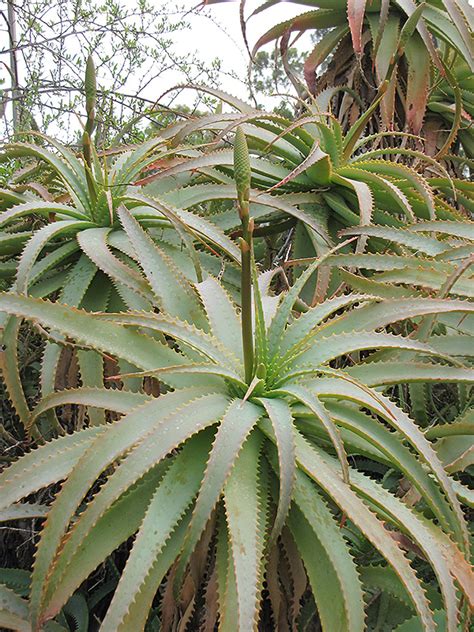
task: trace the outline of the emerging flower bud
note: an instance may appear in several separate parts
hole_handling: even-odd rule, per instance
[[[240,216],[243,221],[248,220],[249,210],[249,200],[251,176],[250,162],[248,148],[244,132],[241,127],[237,127],[234,144],[234,178],[236,183],[239,211]]]

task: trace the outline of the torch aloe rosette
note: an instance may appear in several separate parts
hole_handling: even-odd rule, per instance
[[[156,199],[142,196],[134,184],[147,170],[171,159],[173,153],[166,139],[157,136],[135,147],[117,148],[99,154],[92,140],[95,124],[96,90],[96,76],[93,62],[89,56],[85,77],[86,111],[87,115],[82,140],[82,152],[78,154],[51,138],[38,134],[40,144],[17,142],[5,145],[1,159],[25,159],[29,162],[24,170],[29,176],[30,182],[26,185],[20,171],[11,189],[2,191],[3,211],[0,217],[0,227],[10,229],[30,223],[29,232],[22,231],[23,241],[18,240],[16,252],[5,233],[0,241],[0,255],[20,254],[26,240],[29,246],[23,252],[17,282],[20,292],[36,284],[35,294],[45,296],[65,286],[72,265],[84,254],[99,269],[113,277],[120,286],[128,287],[128,303],[142,303],[145,298],[133,282],[133,272],[129,272],[125,262],[117,262],[110,249],[130,258],[130,250],[116,232],[121,226],[116,212],[119,205],[124,204],[144,226],[160,230],[175,229],[189,247],[196,238],[235,258],[236,252],[231,243],[210,224],[183,210],[173,208]],[[39,182],[31,182],[33,172],[39,178]],[[47,223],[44,227],[37,221],[44,217]],[[200,265],[198,259],[194,257],[196,268]],[[136,294],[140,296],[133,301],[131,297]]]
[[[175,208],[155,197],[145,196],[136,188],[130,186],[148,165],[156,163],[158,154],[165,160],[167,154],[166,143],[161,139],[153,139],[136,148],[112,157],[111,162],[102,164],[93,147],[91,168],[71,151],[50,139],[53,151],[34,145],[19,143],[6,147],[9,155],[34,157],[46,165],[54,175],[47,200],[30,193],[28,200],[12,206],[0,215],[0,225],[8,227],[29,219],[34,230],[27,231],[26,241],[20,239],[26,232],[4,232],[5,243],[16,239],[15,245],[21,253],[15,270],[14,289],[37,296],[58,296],[61,302],[91,310],[150,309],[154,298],[147,283],[140,275],[133,249],[120,224],[117,209],[120,204],[126,205],[132,214],[159,244],[164,256],[170,258],[176,268],[193,279],[199,278],[205,270],[217,275],[222,265],[217,253],[225,253],[231,262],[238,259],[238,249],[222,231],[209,221],[183,209]],[[27,419],[28,409],[19,381],[16,356],[20,321],[10,318],[4,334],[3,370],[10,395],[21,419]],[[43,393],[48,392],[54,382],[59,353],[58,345],[50,345],[43,362]],[[102,371],[97,361],[86,362],[86,355],[81,370],[86,383],[96,383]],[[225,277],[232,284],[232,265],[227,265]],[[53,196],[60,194],[68,198],[62,202],[53,201]],[[42,216],[50,220],[38,226],[38,218]],[[181,249],[184,242],[190,255]],[[12,262],[11,247],[7,257]]]
[[[140,275],[133,249],[121,226],[117,210],[120,205],[126,206],[137,220],[149,233],[177,269],[194,280],[201,278],[204,270],[218,275],[223,264],[218,255],[224,254],[230,263],[238,261],[239,255],[235,244],[218,228],[205,218],[163,202],[159,197],[144,196],[139,187],[133,186],[144,172],[171,158],[173,151],[165,138],[153,138],[136,147],[116,150],[99,155],[91,139],[95,118],[95,71],[89,58],[86,75],[86,101],[87,119],[83,137],[83,149],[80,155],[50,138],[42,137],[42,142],[51,147],[19,142],[5,146],[4,156],[8,158],[34,160],[33,166],[26,169],[31,176],[31,168],[42,170],[38,181],[25,186],[22,182],[2,194],[6,207],[0,215],[0,254],[6,257],[4,273],[12,275],[10,282],[16,291],[44,297],[57,297],[65,303],[91,310],[151,309],[154,297],[147,283]],[[10,397],[20,419],[24,422],[30,414],[20,381],[17,358],[20,321],[10,317],[3,336],[4,352],[1,357],[2,370]],[[43,394],[50,392],[54,386],[61,347],[50,343],[43,357],[41,376]],[[80,371],[84,383],[98,385],[102,383],[103,368],[101,359],[91,353],[79,354]],[[233,273],[232,265],[227,265],[224,279],[232,284]]]
[[[397,594],[422,630],[434,631],[440,618],[450,632],[467,619],[464,603],[473,593],[466,525],[454,484],[444,469],[430,441],[403,410],[381,392],[380,387],[400,381],[400,367],[394,359],[373,365],[372,351],[390,349],[407,354],[402,381],[438,380],[468,383],[474,374],[423,342],[388,332],[391,323],[409,318],[416,319],[432,313],[466,313],[473,306],[453,299],[380,300],[364,294],[341,295],[304,311],[298,318],[293,309],[302,288],[322,259],[311,265],[287,293],[275,297],[270,290],[274,271],[258,275],[252,260],[252,220],[249,215],[249,173],[242,133],[238,132],[236,174],[242,229],[242,308],[240,313],[220,283],[211,276],[198,283],[170,278],[161,255],[126,208],[118,211],[162,311],[92,315],[70,307],[12,293],[0,295],[0,309],[27,318],[84,346],[125,359],[143,373],[157,376],[170,390],[156,398],[124,390],[83,388],[50,394],[33,412],[30,424],[48,409],[68,402],[104,408],[124,415],[117,421],[64,436],[29,452],[2,474],[2,505],[7,516],[36,511],[19,501],[38,489],[64,480],[50,508],[38,507],[39,516],[47,512],[35,558],[30,595],[31,624],[36,631],[53,618],[91,572],[134,533],[132,548],[100,630],[143,630],[160,584],[168,578],[167,604],[186,582],[190,608],[202,585],[212,581],[215,589],[198,593],[206,599],[217,592],[218,608],[208,608],[209,628],[248,631],[256,628],[261,612],[262,587],[269,559],[274,565],[282,546],[305,570],[323,630],[361,630],[366,628],[365,588],[369,591],[377,574],[386,578],[389,592]],[[364,568],[368,558],[355,559],[352,552],[363,539],[377,566]],[[422,574],[434,574],[439,592],[427,599]],[[439,363],[420,368],[419,358],[440,357]],[[390,471],[392,483],[381,484],[383,473]],[[411,500],[400,498],[402,480]],[[204,547],[205,564],[194,563]],[[378,481],[367,462],[378,468]],[[158,284],[155,271],[163,271]],[[273,609],[278,600],[273,589]]]
[[[450,67],[454,57],[464,61],[472,72],[474,61],[473,31],[474,15],[472,7],[466,0],[453,0],[420,2],[416,0],[381,0],[368,2],[360,0],[294,0],[294,4],[306,5],[309,11],[274,26],[258,39],[253,52],[270,42],[279,41],[283,56],[288,48],[290,36],[314,30],[320,36],[305,63],[304,76],[309,92],[314,95],[338,85],[353,90],[369,104],[377,86],[391,76],[391,85],[381,104],[382,123],[385,130],[397,123],[399,129],[407,128],[418,135],[422,128],[431,92],[433,68],[448,77],[450,88],[457,89],[458,83],[447,70],[446,59]],[[348,106],[347,99],[340,98],[340,119],[350,126],[352,118],[351,111],[361,112],[365,106],[358,99]],[[255,10],[254,15],[269,9],[283,0],[268,0]],[[318,72],[324,62],[327,67],[325,72]]]
[[[237,256],[235,248],[211,223],[184,210],[167,204],[155,197],[142,195],[140,188],[133,186],[143,172],[162,161],[166,163],[173,153],[164,138],[156,137],[134,148],[115,151],[101,157],[91,148],[93,159],[90,168],[85,160],[78,157],[69,149],[50,138],[46,139],[52,150],[25,142],[5,146],[5,155],[37,160],[45,166],[48,186],[29,193],[15,196],[15,202],[0,215],[0,227],[15,226],[15,222],[29,220],[34,228],[29,234],[28,257],[24,252],[20,266],[30,268],[37,264],[29,279],[29,286],[38,285],[35,294],[47,295],[63,287],[72,265],[83,253],[100,269],[114,277],[122,286],[132,286],[133,293],[140,294],[132,281],[133,273],[127,273],[127,267],[114,262],[121,251],[123,257],[131,254],[120,234],[120,223],[117,213],[118,206],[122,204],[129,208],[136,219],[156,236],[162,235],[167,250],[172,251],[176,241],[173,237],[174,230],[188,244],[196,241],[209,244],[208,252],[213,253],[217,249],[235,260]],[[49,219],[46,225],[38,227],[38,217]],[[107,252],[111,248],[115,251],[116,257]],[[21,252],[25,239],[17,251]],[[43,200],[37,194],[43,191]],[[11,248],[6,254],[13,255]]]
[[[263,113],[229,95],[207,88],[199,88],[220,98],[238,111],[233,113],[211,115],[172,126],[164,133],[177,144],[195,131],[206,129],[216,132],[216,150],[203,152],[182,152],[182,162],[164,169],[152,176],[154,181],[148,184],[151,191],[162,180],[195,170],[208,182],[166,192],[164,196],[186,208],[203,200],[231,197],[233,156],[232,149],[222,149],[218,145],[233,139],[229,136],[239,124],[244,129],[251,151],[252,187],[251,199],[256,226],[267,223],[277,226],[280,218],[285,222],[281,229],[286,228],[289,217],[299,220],[310,228],[335,239],[338,230],[344,226],[376,224],[399,226],[421,219],[463,220],[464,209],[469,210],[473,203],[473,190],[468,184],[452,179],[442,164],[416,150],[403,147],[404,140],[417,138],[406,134],[390,134],[399,139],[400,147],[385,146],[385,133],[362,136],[375,105],[357,120],[345,136],[337,119],[316,107],[293,122],[278,115]],[[235,215],[230,210],[212,217],[213,221],[227,231],[236,227]],[[428,179],[409,164],[416,160],[435,176]],[[369,149],[374,142],[380,142],[379,148]],[[461,211],[451,203],[458,199]],[[311,238],[322,241],[311,233]]]
[[[0,227],[5,231],[0,237],[0,252],[7,257],[4,273],[15,277],[13,287],[17,291],[34,295],[58,297],[61,302],[91,310],[151,309],[154,299],[147,280],[141,277],[133,247],[121,226],[118,207],[126,207],[178,270],[192,280],[202,279],[204,274],[223,275],[224,284],[237,296],[238,272],[233,263],[239,260],[238,248],[226,233],[236,228],[235,213],[220,213],[206,218],[203,207],[209,202],[226,200],[229,204],[236,199],[235,186],[225,185],[217,189],[193,183],[192,167],[183,156],[202,155],[202,148],[176,143],[169,131],[134,148],[119,149],[99,155],[90,139],[94,108],[89,105],[82,157],[50,138],[43,139],[52,149],[28,143],[14,143],[5,147],[5,156],[33,159],[44,168],[42,183],[30,183],[26,192],[23,185],[5,193],[7,207],[0,215]],[[9,351],[2,356],[2,368],[9,393],[20,419],[26,420],[29,412],[18,376],[17,349],[19,321],[11,318],[4,332],[4,344]],[[259,205],[265,215],[277,213],[284,229],[289,217],[307,223],[313,231],[321,233],[323,229],[314,217],[288,202],[267,195]],[[41,378],[43,394],[52,391],[59,359],[59,346],[53,343],[45,351]],[[100,359],[91,360],[93,354],[79,354],[82,379],[89,385],[100,383],[103,371]],[[170,164],[184,165],[176,177]],[[154,189],[141,185],[156,179]],[[218,255],[225,255],[226,265]],[[12,259],[18,254],[18,263]]]

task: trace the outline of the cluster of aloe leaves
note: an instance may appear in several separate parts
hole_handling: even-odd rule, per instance
[[[464,2],[308,2],[318,9],[268,33],[257,45],[295,30],[334,27],[317,45],[306,70],[347,37],[362,69],[364,44],[371,36],[378,85],[365,112],[348,123],[340,108],[351,94],[331,87],[305,102],[303,114],[295,120],[260,111],[218,90],[202,88],[234,110],[177,122],[138,147],[98,151],[93,142],[96,91],[94,66],[89,59],[85,84],[87,118],[79,154],[46,137],[7,145],[4,156],[28,161],[2,196],[1,273],[8,291],[0,293],[3,336],[1,367],[4,383],[29,447],[0,474],[0,520],[40,524],[32,569],[0,569],[0,626],[19,631],[240,630],[459,632],[469,629],[474,598],[474,576],[470,562],[473,453],[472,367],[474,223],[468,218],[474,209],[473,185],[464,177],[471,170],[469,100],[459,86],[470,79],[453,62],[472,63]],[[420,145],[420,125],[405,112],[402,132],[371,125],[380,106],[384,123],[400,122],[387,116],[394,76],[399,95],[425,84],[410,63],[415,53],[430,66],[430,97],[416,103],[444,135],[429,153]],[[36,400],[27,400],[20,375],[19,341],[26,326],[45,338]],[[395,32],[397,47],[389,65],[382,59]],[[76,372],[68,383],[63,375],[68,357]],[[441,38],[441,49],[433,52],[430,32]],[[192,142],[194,132],[205,132],[206,144]]]
[[[86,77],[87,119],[81,158],[52,138],[41,137],[43,143],[52,147],[20,142],[5,145],[4,157],[10,159],[26,158],[35,160],[20,176],[16,186],[2,192],[4,210],[0,219],[1,234],[0,245],[4,278],[19,292],[42,297],[57,296],[61,302],[91,310],[152,309],[153,296],[138,272],[133,250],[121,226],[117,212],[119,205],[125,206],[158,243],[163,251],[188,278],[196,280],[208,272],[218,275],[222,266],[219,255],[226,255],[228,262],[223,278],[235,295],[238,290],[238,273],[230,264],[239,260],[238,248],[226,234],[205,217],[190,213],[182,204],[179,208],[162,195],[146,195],[134,184],[147,169],[164,164],[177,153],[165,136],[153,138],[135,148],[111,150],[109,155],[99,156],[89,137],[93,129],[96,92],[94,67],[89,59]],[[13,317],[3,323],[5,352],[1,362],[8,391],[20,419],[25,423],[29,415],[29,408],[19,379],[18,354],[18,335],[20,322]],[[41,381],[43,396],[53,391],[60,358],[60,346],[51,341],[43,356]],[[103,371],[103,360],[93,352],[79,355],[79,366],[83,381],[94,384]],[[38,163],[47,167],[39,183],[31,179],[38,170]],[[53,428],[58,425],[51,419],[48,427]],[[50,220],[37,226],[42,217]],[[184,243],[190,255],[181,250]]]
[[[162,189],[170,178],[180,177],[191,169],[196,170],[204,181],[162,193],[169,202],[186,207],[208,200],[233,198],[231,179],[233,166],[232,150],[225,148],[239,124],[245,132],[250,148],[252,212],[258,231],[277,231],[294,225],[293,257],[300,258],[321,255],[338,242],[343,230],[350,226],[376,224],[385,229],[402,230],[416,222],[440,222],[439,226],[462,224],[463,235],[472,230],[465,218],[474,211],[474,188],[462,176],[462,172],[449,173],[440,159],[431,157],[418,149],[406,147],[406,142],[417,142],[417,137],[404,132],[380,132],[364,136],[364,131],[384,91],[382,87],[381,93],[367,110],[345,134],[339,119],[327,111],[330,107],[330,95],[324,94],[306,105],[306,112],[294,122],[274,114],[262,112],[229,95],[210,89],[205,89],[211,94],[218,96],[236,111],[231,113],[217,113],[171,126],[166,133],[181,141],[197,131],[205,130],[216,135],[214,146],[203,152],[175,149],[183,160],[149,177],[146,188],[153,192]],[[212,216],[212,221],[224,231],[236,230],[236,214],[228,210]],[[356,250],[360,253],[369,248],[373,254],[386,251],[384,241],[360,236]],[[322,282],[319,298],[326,296],[327,284]],[[469,246],[462,256],[470,256]],[[425,173],[420,169],[419,164],[426,166]],[[394,137],[400,142],[393,146]]]
[[[256,199],[255,218],[264,217],[268,212],[264,204],[270,192],[278,192],[280,196],[272,198],[283,203],[312,205],[313,222],[332,237],[340,226],[374,222],[400,226],[417,218],[432,219],[460,219],[460,214],[449,203],[449,195],[458,195],[457,188],[463,185],[451,178],[444,168],[433,159],[416,150],[388,147],[370,149],[369,144],[383,139],[387,134],[382,133],[366,137],[361,137],[379,99],[360,117],[346,135],[335,117],[320,110],[322,103],[309,106],[309,113],[293,122],[275,114],[267,114],[239,102],[228,95],[219,95],[239,111],[234,114],[216,114],[176,126],[173,131],[183,137],[203,128],[218,132],[221,139],[237,125],[241,125],[249,139],[252,155],[252,186],[263,191]],[[154,182],[180,174],[190,169],[206,169],[206,175],[224,187],[232,169],[232,150],[218,149],[193,156],[184,150],[178,153],[189,159],[159,172],[153,178]],[[435,170],[437,177],[427,179],[408,165],[388,159],[410,157],[424,161]],[[181,204],[187,204],[187,196],[195,196],[194,186],[175,194]],[[469,210],[474,209],[471,190],[466,200]],[[213,190],[209,187],[201,194],[211,196]],[[226,217],[215,221],[227,227]],[[400,133],[401,138],[410,138],[409,134]],[[209,167],[220,169],[209,174]],[[225,195],[223,189],[216,194]]]
[[[210,275],[199,283],[179,277],[124,205],[117,212],[150,288],[163,311],[92,315],[77,309],[9,292],[0,297],[0,310],[31,320],[84,346],[122,358],[142,372],[158,377],[173,390],[155,399],[125,390],[84,388],[61,391],[44,399],[31,414],[30,425],[48,409],[73,402],[123,413],[120,420],[67,435],[32,451],[7,469],[2,477],[2,505],[6,514],[47,515],[35,557],[30,596],[31,621],[35,630],[57,614],[84,580],[117,547],[136,531],[134,543],[101,630],[143,629],[157,589],[168,572],[178,594],[192,557],[205,531],[212,529],[215,549],[208,573],[215,575],[220,629],[251,630],[258,620],[260,598],[268,556],[281,546],[279,535],[291,541],[306,570],[322,624],[327,629],[363,630],[365,618],[363,588],[358,569],[340,527],[342,518],[371,543],[386,563],[379,568],[393,571],[392,580],[425,630],[436,629],[429,601],[419,578],[387,527],[408,537],[436,575],[447,629],[455,629],[462,598],[456,591],[455,579],[466,598],[472,595],[469,565],[461,553],[468,545],[468,536],[457,493],[432,445],[413,421],[378,388],[403,380],[452,380],[462,385],[472,379],[472,370],[453,362],[431,342],[377,331],[396,321],[437,315],[469,314],[474,308],[463,300],[426,298],[385,300],[364,293],[341,295],[309,308],[297,319],[291,315],[301,290],[323,258],[309,266],[290,290],[274,297],[270,288],[275,271],[259,274],[252,256],[253,221],[249,216],[250,171],[243,132],[237,131],[235,171],[242,225],[242,308],[241,315],[220,282]],[[351,454],[363,454],[382,465],[390,463],[423,499],[424,513],[406,505],[388,489],[351,465]],[[17,501],[62,478],[64,482],[51,507],[25,505]],[[336,369],[339,358],[368,349],[377,351],[379,359]],[[98,479],[103,484],[84,507],[84,500]],[[171,349],[159,336],[173,339],[176,346]],[[118,519],[125,511],[128,521]]]
[[[381,122],[388,127],[396,120],[415,134],[420,134],[429,103],[432,67],[437,69],[446,79],[451,90],[459,90],[459,84],[455,75],[450,72],[453,61],[451,54],[454,49],[459,61],[473,71],[474,45],[471,31],[474,18],[473,8],[467,0],[428,0],[422,3],[415,0],[292,0],[296,4],[300,4],[311,10],[273,27],[260,37],[254,48],[254,53],[267,42],[283,40],[283,51],[289,46],[288,39],[293,32],[299,35],[307,31],[327,30],[317,42],[305,62],[304,77],[308,91],[314,95],[327,88],[342,85],[359,93],[369,91],[387,78],[392,78],[391,84],[381,104]],[[255,10],[251,17],[278,4],[284,0],[268,0]],[[320,78],[315,72],[321,64],[328,61],[331,69]],[[350,106],[360,112],[360,103]],[[452,92],[451,103],[459,99]]]

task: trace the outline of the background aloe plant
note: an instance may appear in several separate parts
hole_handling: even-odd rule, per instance
[[[236,126],[241,124],[249,140],[253,213],[257,228],[281,235],[273,246],[276,252],[286,243],[287,231],[292,225],[296,230],[291,250],[294,258],[313,256],[325,252],[331,243],[337,243],[339,230],[345,226],[377,224],[396,228],[418,220],[462,220],[474,209],[472,184],[450,174],[444,164],[418,150],[405,147],[402,143],[415,137],[408,134],[380,133],[367,136],[363,135],[377,102],[344,134],[339,120],[324,111],[330,105],[325,97],[309,105],[307,114],[291,121],[277,115],[256,110],[229,95],[210,90],[211,94],[218,95],[238,112],[227,114],[215,114],[172,126],[166,133],[178,143],[195,131],[205,129],[215,133],[217,149],[191,156],[183,154],[183,161],[152,176],[151,191],[172,177],[177,177],[191,169],[198,171],[203,182],[162,194],[185,206],[210,198],[228,198],[231,194],[229,180],[232,170],[232,150],[220,148],[231,139]],[[229,210],[212,216],[212,220],[223,229],[235,229],[235,213]],[[358,253],[367,248],[383,251],[384,246],[361,237],[357,244]],[[324,296],[326,290],[323,284],[318,294]],[[420,170],[420,164],[426,167],[426,175]],[[393,147],[393,138],[399,142]]]
[[[44,170],[39,182],[13,188],[5,197],[6,208],[1,217],[3,255],[11,265],[13,255],[20,254],[12,286],[18,291],[39,296],[58,296],[64,302],[91,310],[151,309],[151,290],[138,273],[133,251],[120,225],[116,207],[123,203],[160,243],[166,253],[184,273],[195,279],[201,277],[203,267],[218,275],[221,265],[216,252],[225,253],[230,260],[238,260],[238,251],[234,244],[212,223],[182,209],[177,209],[155,198],[144,196],[134,184],[148,167],[166,160],[170,154],[165,139],[154,138],[134,148],[114,151],[109,155],[98,155],[92,140],[95,123],[96,86],[93,62],[89,58],[86,74],[86,123],[83,135],[82,157],[50,138],[41,137],[52,149],[30,143],[13,143],[5,147],[4,158],[33,158]],[[10,397],[21,420],[25,422],[30,412],[19,377],[18,348],[19,320],[10,318],[4,325],[2,370]],[[53,390],[58,370],[64,372],[64,365],[60,365],[61,347],[52,340],[44,352],[41,373],[43,395]],[[101,357],[91,352],[79,354],[79,366],[83,383],[98,385],[102,384],[103,364]],[[183,242],[190,251],[191,257],[184,256],[180,249]],[[196,242],[204,246],[204,253],[195,249]],[[49,433],[51,429],[46,426],[44,432]],[[49,421],[57,425],[53,416]]]
[[[412,323],[435,314],[469,315],[473,305],[453,298],[379,299],[367,294],[344,294],[307,309],[297,318],[292,311],[304,285],[324,258],[307,267],[290,290],[275,297],[270,287],[278,270],[258,274],[252,255],[252,220],[249,215],[249,166],[244,135],[238,130],[236,146],[236,180],[242,226],[242,313],[213,276],[195,284],[184,278],[178,282],[166,259],[124,205],[117,211],[162,312],[95,314],[11,292],[0,295],[0,310],[29,319],[84,346],[122,358],[148,375],[156,376],[172,390],[156,398],[126,390],[81,388],[50,394],[32,413],[30,425],[49,409],[69,402],[103,408],[123,415],[119,420],[64,436],[30,452],[2,474],[2,507],[7,518],[47,514],[35,558],[29,601],[33,629],[38,629],[58,614],[88,575],[133,533],[136,537],[100,630],[143,629],[163,581],[168,614],[171,603],[186,604],[190,619],[198,599],[218,601],[205,625],[222,629],[252,630],[259,622],[262,585],[270,563],[277,574],[285,557],[294,567],[304,569],[323,629],[363,630],[372,606],[386,594],[403,602],[402,619],[412,613],[422,630],[435,630],[437,620],[454,632],[466,613],[459,590],[470,600],[473,577],[465,556],[469,537],[458,497],[469,494],[460,483],[455,487],[428,437],[383,391],[399,382],[451,381],[462,384],[472,381],[472,371],[426,341],[390,332],[393,323],[411,319]],[[65,480],[51,507],[18,502],[30,494],[60,480]],[[364,595],[381,577],[386,589],[366,608]],[[440,593],[427,594],[421,576],[433,573]],[[276,617],[279,587],[273,583],[269,599]],[[429,438],[443,440],[435,431]]]
[[[375,88],[388,77],[394,78],[383,100],[381,110],[382,124],[386,128],[396,123],[418,135],[422,127],[431,86],[430,72],[433,66],[446,76],[446,60],[459,55],[473,71],[473,54],[472,25],[474,20],[472,7],[463,0],[441,2],[393,1],[367,2],[363,0],[320,0],[294,2],[309,7],[310,11],[273,27],[260,38],[254,48],[254,52],[269,41],[283,39],[282,50],[286,49],[291,34],[313,30],[323,32],[306,61],[304,75],[309,92],[314,95],[325,89],[332,90],[334,86],[341,85],[356,92],[361,99],[351,99],[341,95],[338,112],[349,127],[365,101],[371,102]],[[263,3],[254,13],[259,13],[278,4],[280,0]],[[320,65],[329,59],[328,70],[318,77],[316,71]],[[458,87],[455,77],[450,77],[450,87]]]

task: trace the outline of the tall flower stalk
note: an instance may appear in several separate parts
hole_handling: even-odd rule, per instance
[[[235,138],[234,151],[234,175],[237,191],[237,201],[242,230],[242,235],[240,239],[241,261],[241,297],[242,319],[242,336],[245,376],[245,380],[249,385],[253,376],[253,341],[252,318],[252,276],[251,271],[252,249],[252,237],[254,225],[253,220],[250,216],[250,192],[251,172],[248,147],[242,127],[238,127]]]

